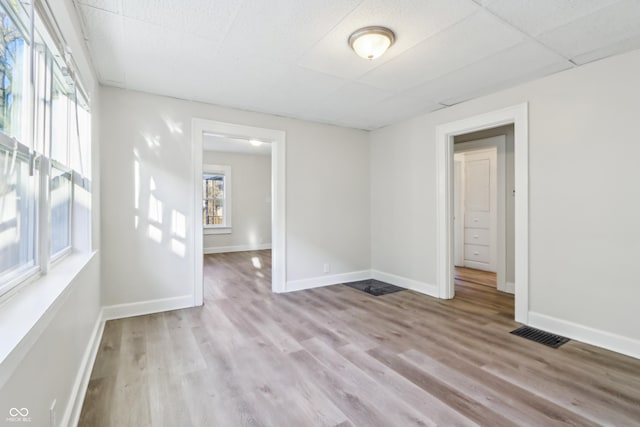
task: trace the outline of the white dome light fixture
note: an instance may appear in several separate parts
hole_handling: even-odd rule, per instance
[[[250,139],[249,141],[251,144],[252,145],[256,147],[261,146],[263,143],[264,142],[256,139]]]
[[[395,35],[393,31],[385,27],[377,26],[371,26],[358,29],[350,35],[348,42],[351,47],[360,57],[371,60],[376,59],[386,52],[386,50],[394,44],[395,40]]]

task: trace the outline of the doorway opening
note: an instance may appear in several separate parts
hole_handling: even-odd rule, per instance
[[[454,137],[454,164],[453,173],[454,211],[454,257],[455,277],[464,276],[475,281],[488,284],[499,291],[513,294],[515,290],[514,261],[514,207],[514,128],[512,124],[500,127],[461,135]],[[478,270],[477,274],[462,269]]]
[[[438,176],[438,294],[440,298],[449,299],[455,296],[455,265],[460,254],[456,252],[456,239],[470,239],[468,245],[463,245],[463,257],[468,256],[475,267],[491,264],[492,252],[496,271],[496,281],[504,291],[513,290],[515,298],[514,308],[515,320],[521,323],[527,323],[528,319],[528,147],[527,103],[439,126],[436,132]],[[512,250],[506,245],[508,226],[501,229],[497,225],[499,212],[503,209],[503,223],[510,216],[505,213],[507,206],[507,185],[503,179],[503,188],[499,189],[497,179],[494,193],[503,195],[504,206],[500,208],[496,203],[495,236],[496,244],[491,249],[491,219],[489,214],[469,215],[469,223],[460,221],[458,229],[466,227],[477,232],[470,233],[468,238],[456,233],[456,223],[454,219],[456,207],[455,179],[456,173],[455,153],[456,143],[466,143],[471,139],[484,136],[502,126],[513,126],[513,184],[510,195],[513,213],[511,217],[513,241]],[[473,174],[490,174],[490,163],[479,161]],[[476,207],[490,199],[491,188],[484,188],[485,193],[473,201]],[[492,142],[496,147],[496,170],[500,151],[498,138]],[[487,158],[488,153],[470,157],[476,160]],[[473,245],[475,235],[477,240],[487,243],[482,245]],[[471,144],[467,144],[467,150],[487,147],[475,147]],[[512,272],[513,282],[508,279]],[[509,264],[506,258],[512,258]]]
[[[276,130],[198,119],[193,119],[194,150],[194,216],[193,220],[195,233],[194,262],[195,277],[194,306],[202,305],[204,300],[204,254],[218,254],[245,253],[255,269],[262,269],[267,259],[271,268],[267,269],[270,279],[272,292],[284,292],[286,262],[285,255],[285,132]],[[245,251],[261,251],[253,254]]]

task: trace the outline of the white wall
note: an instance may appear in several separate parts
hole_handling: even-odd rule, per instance
[[[640,217],[640,170],[637,166],[640,150],[637,134],[637,121],[640,114],[640,51],[634,51],[461,104],[376,131],[371,134],[372,266],[376,269],[432,284],[436,282],[436,168],[435,129],[437,125],[525,102],[529,102],[530,256],[530,311],[551,319],[571,330],[621,342],[628,338],[640,356],[640,330],[637,326],[637,310],[640,292],[634,266],[640,253],[640,229],[637,222]]]
[[[243,248],[251,248],[264,247],[271,244],[271,155],[257,155],[212,151],[204,151],[203,156],[203,164],[226,165],[231,166],[232,226],[230,234],[204,234],[204,241],[205,253],[214,251],[229,250],[239,250]]]
[[[169,298],[185,301],[192,294],[193,272],[193,225],[187,221],[185,237],[179,240],[184,246],[184,255],[172,247],[171,215],[173,211],[188,218],[192,215],[192,146],[191,123],[194,117],[286,131],[286,207],[287,281],[323,276],[323,263],[331,263],[331,274],[369,269],[369,148],[367,132],[238,110],[126,90],[104,87],[101,92],[102,198],[103,297],[105,305],[127,304]],[[149,237],[149,179],[154,178],[156,186],[154,197],[162,201],[161,237],[158,243]],[[135,208],[134,163],[137,159],[140,165],[140,205]],[[135,215],[140,223],[135,226]]]
[[[71,282],[65,290],[16,348],[14,352],[22,355],[17,366],[8,367],[12,353],[0,367],[1,376],[8,378],[0,387],[0,420],[5,421],[10,408],[18,405],[29,408],[33,426],[49,426],[49,407],[53,399],[57,400],[57,424],[61,424],[82,401],[84,390],[79,390],[77,380],[83,376],[83,368],[100,316],[100,254],[93,256]],[[71,0],[50,2],[57,21],[80,69],[81,78],[91,98],[92,120],[92,216],[93,227],[91,247],[97,251],[100,245],[100,214],[99,210],[100,188],[99,165],[99,116],[98,109],[99,87],[85,51],[83,38],[79,30],[79,23]],[[58,273],[57,267],[64,268],[65,259],[51,270],[50,277]],[[12,303],[11,299],[3,304],[8,305]],[[75,400],[78,391],[80,400]]]
[[[12,407],[27,408],[32,421],[28,425],[39,426],[49,426],[50,415],[49,410],[52,401],[56,399],[56,413],[57,425],[62,425],[66,411],[79,410],[84,399],[84,390],[77,387],[77,380],[84,372],[82,371],[85,354],[91,345],[100,311],[99,268],[99,258],[95,255],[91,260],[70,284],[69,289],[50,309],[54,313],[50,316],[45,314],[47,324],[6,382],[0,389],[0,422],[4,422]],[[6,422],[6,425],[27,424]],[[92,366],[88,365],[89,373]],[[32,334],[39,333],[33,330]],[[29,342],[30,338],[23,340]]]

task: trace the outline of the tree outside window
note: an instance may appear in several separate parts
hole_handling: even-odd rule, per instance
[[[204,192],[203,203],[203,217],[204,225],[225,225],[225,202],[224,198],[225,188],[225,179],[224,175],[211,175],[205,174],[203,177],[203,188]]]
[[[227,165],[204,165],[203,171],[203,225],[205,229],[229,229],[231,226],[231,167]]]

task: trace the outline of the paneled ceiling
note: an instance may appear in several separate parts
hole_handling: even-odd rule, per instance
[[[255,111],[364,129],[375,129],[422,113],[436,110],[507,87],[640,47],[640,0],[76,0],[88,45],[99,79],[103,84]],[[353,30],[369,25],[386,25],[396,33],[397,41],[387,53],[377,60],[369,61],[356,56],[346,42]]]

